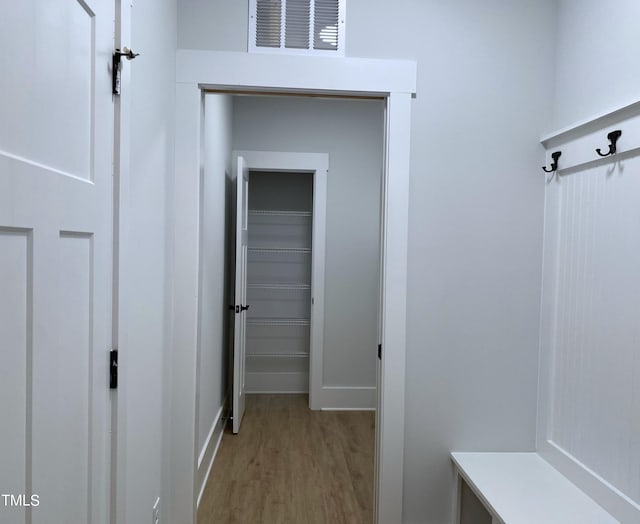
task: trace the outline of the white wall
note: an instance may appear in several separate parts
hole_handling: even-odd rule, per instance
[[[640,3],[635,0],[613,0],[606,2],[595,0],[560,0],[558,10],[557,53],[553,128],[557,129],[600,113],[631,102],[640,98],[640,86],[637,63],[640,50],[637,22],[640,18]]]
[[[127,207],[124,211],[126,233],[122,247],[122,275],[126,316],[123,320],[121,342],[124,385],[117,401],[126,410],[126,425],[119,430],[126,433],[125,448],[117,450],[123,457],[125,482],[124,515],[119,512],[119,522],[150,522],[154,503],[160,496],[163,515],[169,498],[166,493],[168,464],[167,411],[170,395],[168,362],[168,338],[171,268],[167,261],[170,249],[168,240],[171,218],[168,201],[173,181],[175,95],[176,0],[136,0],[132,10],[131,27],[131,42],[124,42],[141,55],[136,60],[123,65],[131,71],[130,100],[130,167],[128,180],[124,181]]]
[[[545,161],[538,137],[550,126],[553,89],[556,1],[455,0],[451,2],[402,0],[392,3],[348,0],[346,52],[348,56],[415,59],[418,64],[418,93],[413,105],[409,254],[404,523],[443,523],[451,520],[452,472],[448,454],[449,450],[530,450],[534,449],[543,209],[543,179],[539,168]],[[246,51],[246,9],[219,2],[216,22],[207,1],[190,0],[180,6],[179,46]],[[241,37],[221,42],[210,24],[223,23]]]
[[[242,0],[179,0],[178,20],[180,40],[179,47],[183,49],[211,49],[229,51],[247,51],[247,28],[244,24],[248,15],[248,1]]]
[[[418,94],[413,106],[409,250],[408,332],[404,504],[404,522],[438,524],[451,521],[451,470],[447,452],[453,450],[534,450],[543,205],[543,179],[540,169],[545,160],[537,140],[549,121],[553,84],[554,2],[454,1],[396,2],[388,13],[389,3],[349,2],[347,48],[348,55],[415,58],[418,62]],[[381,38],[375,28],[393,28],[393,38]]]
[[[231,134],[232,100],[230,96],[220,95],[207,95],[205,99],[205,129],[204,166],[201,183],[201,203],[199,308],[198,359],[197,375],[198,385],[198,414],[198,453],[202,459],[198,465],[198,484],[196,488],[199,493],[210,465],[214,450],[222,430],[221,418],[228,391],[228,337],[226,279],[227,272],[225,247],[227,240],[227,229],[226,194],[227,180],[231,175]]]
[[[383,133],[382,102],[373,102],[273,97],[241,97],[234,99],[233,146],[234,150],[251,150],[329,153],[329,165],[327,199],[325,290],[325,313],[323,386],[350,387],[375,387],[377,332],[380,185],[381,181]]]

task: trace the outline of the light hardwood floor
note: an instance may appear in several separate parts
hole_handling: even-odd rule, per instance
[[[237,436],[226,430],[199,507],[198,524],[221,524],[232,523],[255,524],[368,524],[372,522],[374,462],[374,412],[322,412],[309,410],[307,395],[251,395],[247,397],[246,409],[240,432]]]

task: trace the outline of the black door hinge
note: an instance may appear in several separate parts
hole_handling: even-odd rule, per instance
[[[382,360],[381,359],[382,353],[382,344],[378,344],[378,359]]]
[[[110,389],[117,389],[118,385],[118,349],[114,349],[110,351],[110,365],[109,369],[110,385],[109,384]]]

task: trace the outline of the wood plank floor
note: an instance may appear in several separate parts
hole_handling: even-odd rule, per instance
[[[222,524],[231,523],[254,524],[366,524],[372,523],[374,461],[374,412],[322,412],[309,410],[307,395],[249,395],[246,402],[246,409],[240,433],[234,436],[228,429],[224,435],[198,510],[198,524]]]

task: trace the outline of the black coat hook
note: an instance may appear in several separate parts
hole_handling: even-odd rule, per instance
[[[622,130],[617,130],[610,132],[607,136],[610,142],[609,149],[608,153],[602,153],[600,148],[596,149],[596,152],[599,156],[604,157],[615,154],[616,152],[616,144],[622,133]]]
[[[553,161],[550,167],[550,169],[545,168],[547,167],[542,167],[543,171],[547,172],[548,173],[555,172],[558,168],[558,160],[561,155],[561,151],[557,151],[551,154]]]

